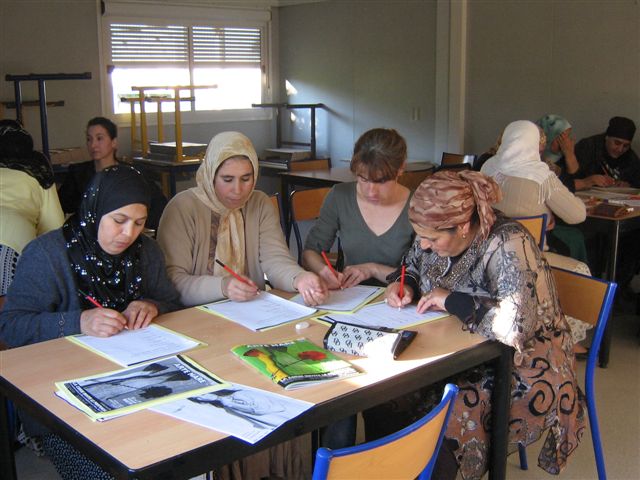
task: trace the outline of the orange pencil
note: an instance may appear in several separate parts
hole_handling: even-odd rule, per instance
[[[222,262],[216,258],[215,262],[217,263],[233,276],[238,280],[246,284],[251,285],[248,281],[239,275],[237,273],[227,266]]]
[[[321,250],[321,254],[325,262],[333,274],[338,278],[338,274],[331,264],[325,252]]]
[[[400,299],[402,299],[404,295],[404,289],[405,275],[406,267],[404,264],[402,265],[400,282],[399,295]]]

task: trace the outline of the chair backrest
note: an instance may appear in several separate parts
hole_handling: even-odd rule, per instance
[[[545,238],[547,223],[547,214],[540,214],[540,215],[521,217],[513,217],[526,228],[534,238],[540,249],[542,251],[544,247]]]
[[[271,202],[275,209],[280,222],[281,227],[284,234],[286,235],[286,225],[284,220],[281,206],[280,201],[280,197],[278,193],[275,193],[269,197],[271,201]]]
[[[303,245],[303,241],[298,222],[313,220],[318,218],[323,203],[326,196],[330,192],[330,187],[305,190],[294,190],[290,195],[290,202],[291,226],[295,237],[298,250],[298,263],[301,265]]]
[[[595,400],[594,372],[602,339],[612,308],[617,284],[566,270],[552,267],[554,277],[559,300],[563,313],[582,320],[595,326],[594,334],[587,361],[585,373],[585,393],[592,439],[599,479],[606,479],[606,472],[603,452],[600,437],[600,433]]]
[[[404,172],[398,179],[398,183],[404,186],[413,191],[417,189],[417,188],[423,180],[433,174],[433,170],[419,170],[421,171]]]
[[[446,166],[466,164],[473,166],[475,155],[469,154],[457,154],[453,153],[443,152],[441,160],[441,166]]]
[[[376,479],[401,478],[413,479],[417,477],[422,480],[430,478],[458,389],[456,385],[446,384],[441,402],[428,414],[402,430],[377,440],[352,447],[334,450],[323,448],[318,449],[312,480],[357,478]]]

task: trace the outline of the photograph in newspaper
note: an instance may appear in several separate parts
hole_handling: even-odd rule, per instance
[[[64,382],[60,382],[56,384],[70,402],[95,419],[111,415],[127,413],[178,398],[184,398],[194,394],[224,388],[229,385],[185,356],[178,355],[100,375]]]

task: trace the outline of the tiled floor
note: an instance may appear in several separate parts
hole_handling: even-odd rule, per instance
[[[613,320],[613,343],[610,363],[607,369],[599,369],[596,374],[596,389],[602,439],[606,459],[608,478],[612,480],[636,480],[640,478],[640,348],[637,332],[640,327],[640,317],[630,313],[633,309],[628,304],[625,308],[619,308]],[[571,458],[568,466],[558,478],[565,480],[588,480],[597,478],[589,432],[586,433],[582,444]],[[16,453],[19,480],[54,480],[59,479],[48,460],[37,457],[24,447]],[[528,448],[529,471],[523,471],[519,469],[517,454],[508,458],[508,479],[528,480],[553,478],[537,467],[537,456],[539,449],[533,445]],[[583,378],[584,363],[580,361],[579,366]]]

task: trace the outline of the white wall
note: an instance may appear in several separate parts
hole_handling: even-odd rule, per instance
[[[46,81],[47,100],[65,100],[65,107],[48,108],[49,147],[67,147],[84,145],[86,122],[92,117],[104,114],[101,107],[99,45],[99,2],[94,0],[0,0],[0,101],[14,101],[13,83],[4,80],[5,74],[52,73],[79,73],[87,71],[92,73],[92,80],[56,81]],[[275,131],[271,120],[257,121],[217,122],[184,125],[183,134],[184,141],[207,143],[216,133],[227,130],[239,130],[251,138],[259,152],[275,143]],[[38,109],[34,107],[24,109],[26,126],[39,147],[40,143],[40,124]],[[121,125],[119,129],[119,155],[130,155],[130,128]],[[37,82],[23,83],[23,100],[37,99]],[[173,127],[168,118],[165,122],[165,134],[168,141],[173,138]],[[5,110],[5,117],[15,118],[15,110]],[[150,131],[155,133],[155,126],[151,126]]]
[[[484,0],[468,2],[467,97],[465,146],[469,152],[481,152],[490,146],[508,123],[518,119],[536,119],[547,113],[557,113],[567,118],[572,124],[576,139],[605,131],[610,117],[617,115],[631,117],[640,128],[640,3],[636,0],[595,1],[591,0],[537,0],[533,1]],[[640,132],[634,142],[635,151],[640,151]]]
[[[326,103],[327,110],[319,112],[317,130],[319,152],[330,155],[335,163],[341,159],[350,158],[355,140],[366,130],[376,127],[394,127],[407,139],[410,159],[432,160],[434,125],[435,85],[435,39],[436,5],[434,1],[412,0],[380,1],[346,1],[342,0],[279,8],[280,34],[280,80],[283,93],[286,79],[299,91],[296,95],[281,98],[291,103]],[[293,139],[304,140],[308,139],[308,118],[303,119],[291,126],[294,132]]]
[[[47,99],[52,101],[65,100],[64,107],[48,108],[49,143],[51,147],[70,147],[84,144],[84,126],[90,117],[100,114],[99,67],[96,4],[90,0],[0,0],[0,101],[14,101],[13,82],[5,81],[5,74],[51,73],[73,73],[92,72],[92,80],[54,81],[45,82]],[[26,107],[24,111],[25,125],[40,146],[40,120],[38,107]],[[23,100],[34,100],[38,98],[37,82],[22,82]],[[5,110],[5,117],[15,118],[15,110]]]

